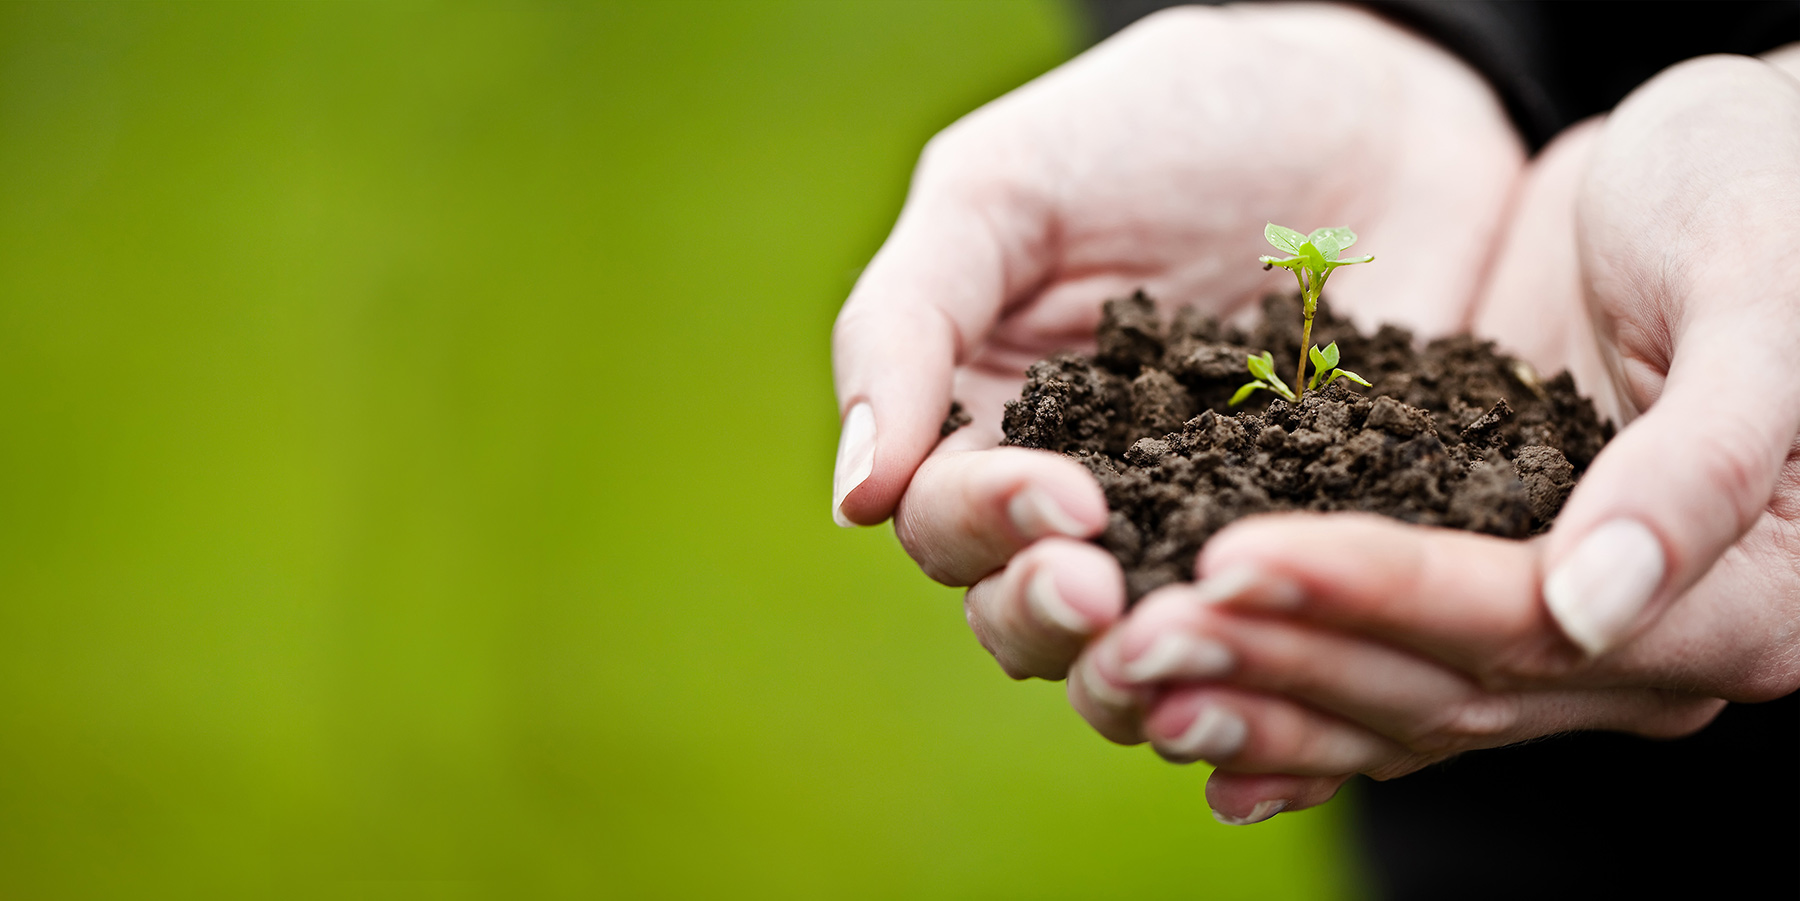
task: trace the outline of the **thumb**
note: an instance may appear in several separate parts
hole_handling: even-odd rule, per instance
[[[994,190],[1007,176],[978,171],[964,141],[950,140],[956,128],[935,138],[922,157],[909,199],[892,233],[865,271],[839,315],[833,331],[833,370],[843,425],[834,474],[833,517],[842,526],[877,524],[891,515],[914,472],[935,445],[951,402],[954,369],[973,353],[994,325],[1005,299],[1039,277],[1019,249],[1032,243],[1004,230],[1030,231],[1031,218],[1003,208],[1008,192]]]
[[[1766,509],[1800,421],[1800,374],[1788,359],[1800,339],[1793,287],[1800,272],[1792,213],[1800,179],[1800,85],[1769,65],[1741,57],[1713,56],[1679,63],[1636,90],[1609,117],[1592,159],[1577,208],[1584,272],[1600,332],[1613,342],[1615,375],[1627,394],[1650,406],[1599,455],[1559,517],[1545,551],[1544,599],[1564,632],[1592,655],[1613,648],[1703,576]]]
[[[1683,335],[1683,350],[1674,358],[1660,397],[1597,456],[1557,520],[1545,551],[1543,595],[1549,610],[1567,636],[1593,656],[1617,646],[1694,583],[1746,532],[1766,508],[1800,422],[1800,388],[1781,355],[1766,347],[1747,347],[1741,338],[1756,330],[1726,329],[1721,322]],[[1747,384],[1746,373],[1771,377],[1773,384]]]

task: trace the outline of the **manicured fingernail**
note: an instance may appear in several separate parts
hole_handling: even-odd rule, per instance
[[[1195,600],[1203,604],[1238,605],[1274,610],[1290,610],[1299,606],[1303,598],[1300,588],[1290,581],[1273,575],[1253,564],[1238,564],[1200,581],[1195,587]]]
[[[834,472],[832,511],[834,521],[843,528],[858,525],[846,518],[841,509],[844,499],[867,479],[872,472],[876,432],[872,409],[867,402],[860,402],[851,408],[843,423]]]
[[[1078,664],[1081,670],[1082,687],[1093,700],[1104,706],[1119,710],[1128,710],[1136,706],[1137,698],[1132,693],[1116,685],[1100,673],[1096,665],[1097,656],[1107,651],[1102,647],[1096,647],[1093,651],[1083,656]]]
[[[1156,748],[1166,756],[1179,759],[1219,761],[1235,754],[1242,748],[1247,738],[1247,725],[1242,718],[1230,710],[1214,705],[1209,705],[1202,708],[1194,721],[1183,734],[1172,740],[1157,743]]]
[[[1029,540],[1054,535],[1073,537],[1084,537],[1088,530],[1068,514],[1046,493],[1036,487],[1026,487],[1015,494],[1008,504],[1008,513],[1016,529]]]
[[[1064,599],[1056,587],[1053,575],[1046,569],[1039,569],[1026,584],[1025,593],[1027,604],[1033,615],[1046,625],[1080,635],[1085,635],[1093,631],[1093,625]]]
[[[1636,520],[1622,519],[1602,524],[1581,541],[1572,554],[1547,577],[1542,588],[1548,608],[1565,633],[1592,657],[1613,648],[1630,630],[1662,581],[1665,568],[1663,549],[1655,534]]]
[[[1243,817],[1232,817],[1215,810],[1213,814],[1216,820],[1224,825],[1240,826],[1258,823],[1269,819],[1286,809],[1289,803],[1287,800],[1270,800],[1257,803],[1250,815]]]
[[[1175,678],[1198,679],[1212,679],[1228,673],[1234,664],[1232,652],[1220,642],[1180,633],[1166,633],[1159,636],[1141,653],[1125,660],[1121,667],[1121,675],[1134,682],[1143,683]]]

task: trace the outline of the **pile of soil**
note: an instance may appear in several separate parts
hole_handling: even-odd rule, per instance
[[[1062,354],[1032,365],[1019,400],[1008,403],[1004,418],[1005,444],[1058,451],[1085,463],[1103,486],[1112,514],[1099,543],[1120,559],[1132,602],[1160,585],[1192,579],[1195,556],[1208,537],[1239,517],[1274,511],[1365,511],[1417,523],[1522,539],[1549,527],[1574,485],[1613,432],[1564,372],[1544,381],[1527,365],[1467,335],[1441,339],[1415,350],[1412,333],[1389,324],[1366,336],[1320,302],[1314,324],[1314,344],[1338,343],[1343,364],[1373,383],[1359,394],[1340,380],[1292,404],[1263,391],[1234,409],[1226,401],[1249,378],[1244,362],[1251,353],[1273,352],[1277,373],[1289,378],[1300,348],[1301,319],[1298,296],[1272,296],[1264,301],[1262,324],[1247,333],[1184,307],[1166,327],[1143,293],[1105,304],[1095,355]]]

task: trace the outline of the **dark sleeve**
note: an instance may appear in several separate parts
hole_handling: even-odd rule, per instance
[[[1800,0],[1684,0],[1629,4],[1597,0],[1468,0],[1456,3],[1426,0],[1364,0],[1356,3],[1443,46],[1481,73],[1491,84],[1523,137],[1534,151],[1571,123],[1610,109],[1638,85],[1669,65],[1707,53],[1758,54],[1800,39]],[[1096,38],[1103,38],[1157,9],[1181,4],[1167,0],[1083,0]]]

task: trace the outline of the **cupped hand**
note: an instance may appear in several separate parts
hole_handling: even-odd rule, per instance
[[[1392,777],[1461,752],[1574,729],[1611,729],[1655,736],[1683,735],[1706,724],[1724,702],[1772,700],[1800,686],[1800,369],[1790,364],[1800,330],[1800,83],[1774,66],[1740,57],[1708,57],[1675,67],[1637,91],[1607,121],[1568,133],[1534,167],[1476,325],[1546,368],[1572,367],[1586,388],[1634,419],[1594,462],[1546,538],[1524,544],[1352,516],[1284,516],[1245,521],[1217,534],[1199,558],[1199,585],[1156,594],[1084,654],[1070,685],[1073,701],[1101,732],[1119,741],[1150,740],[1168,757],[1218,762],[1208,796],[1221,818],[1240,823],[1323,801],[1353,772]]]
[[[901,541],[929,576],[952,585],[972,585],[967,610],[978,634],[1012,675],[1060,677],[1085,637],[1117,618],[1124,604],[1119,572],[1110,557],[1077,541],[1102,530],[1107,512],[1097,483],[1075,462],[1044,452],[998,447],[1001,405],[1017,394],[1028,364],[1055,351],[1090,344],[1101,301],[1143,287],[1163,301],[1200,303],[1212,314],[1228,315],[1281,283],[1255,265],[1268,219],[1302,228],[1349,223],[1363,235],[1360,247],[1391,261],[1333,281],[1335,307],[1366,323],[1399,321],[1428,336],[1465,328],[1523,161],[1522,149],[1492,92],[1472,71],[1440,49],[1367,13],[1334,5],[1294,5],[1174,9],[1150,17],[1061,68],[970,115],[933,139],[922,156],[900,221],[847,300],[833,333],[834,372],[843,425],[834,483],[833,513],[839,524],[874,524],[892,515]],[[954,397],[973,415],[973,423],[940,442],[940,426]]]

